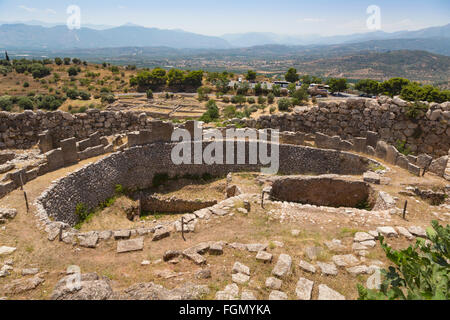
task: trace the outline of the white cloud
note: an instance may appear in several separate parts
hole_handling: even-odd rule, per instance
[[[24,10],[28,12],[34,12],[38,9],[34,8],[31,8],[24,5],[20,5],[19,8]]]
[[[44,11],[47,13],[52,14],[57,14],[57,12],[55,10],[48,8]]]
[[[118,9],[126,9],[127,7],[122,5],[118,5]]]

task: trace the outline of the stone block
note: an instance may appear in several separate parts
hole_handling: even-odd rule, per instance
[[[420,167],[417,166],[410,163],[409,162],[408,171],[411,173],[417,176],[420,176],[421,171]]]
[[[55,149],[45,154],[47,160],[48,166],[49,171],[53,171],[63,167],[64,165],[64,160],[63,153],[61,149]]]
[[[397,161],[397,159],[400,154],[399,152],[394,146],[390,145],[387,147],[386,160],[387,162],[395,165]]]
[[[428,168],[431,164],[433,160],[434,159],[430,156],[426,154],[422,154],[418,156],[416,165],[423,169],[426,168]]]
[[[81,141],[80,141],[77,143],[78,151],[83,151],[88,148],[92,146],[91,143],[91,139],[86,139]]]
[[[78,155],[76,142],[76,138],[71,138],[69,139],[63,140],[59,143],[61,143],[61,149],[63,154],[64,164],[64,165],[68,166],[69,165],[76,164],[78,161]]]
[[[118,242],[117,247],[117,253],[123,253],[137,251],[142,251],[144,246],[144,237],[128,240],[123,240]]]
[[[174,128],[172,123],[165,122],[161,121],[152,121],[150,122],[152,135],[152,141],[150,142],[167,142],[171,141],[172,135]]]
[[[406,170],[408,170],[409,166],[409,162],[407,157],[401,154],[397,157],[396,165]]]
[[[139,132],[132,132],[127,134],[128,142],[128,147],[130,148],[139,145],[139,142],[140,136]]]
[[[416,165],[417,163],[417,157],[412,155],[408,155],[407,157],[409,162],[412,164]]]
[[[21,186],[22,182],[25,185],[27,181],[26,169],[21,169],[7,174],[10,180],[14,182],[16,186]]]
[[[367,141],[367,146],[372,146],[370,147],[376,148],[378,142],[380,138],[378,133],[376,132],[368,131],[366,135]]]
[[[377,142],[376,149],[376,156],[381,159],[386,159],[388,146],[386,142],[380,140],[380,141]]]
[[[101,139],[100,133],[98,132],[96,132],[92,134],[89,137],[89,138],[91,142],[91,146],[94,147],[92,146],[97,146],[102,144],[100,139]]]
[[[51,134],[47,131],[43,133],[38,135],[39,139],[39,141],[38,145],[41,152],[42,153],[46,153],[52,150],[53,148],[53,139],[51,135]]]
[[[354,148],[354,150],[357,152],[364,153],[366,149],[367,139],[367,138],[358,137],[353,140]]]

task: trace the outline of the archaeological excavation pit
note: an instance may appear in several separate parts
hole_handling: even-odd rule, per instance
[[[329,175],[324,176],[299,176],[281,177],[274,181],[270,195],[273,200],[329,207],[344,207],[370,210],[375,206],[377,197],[375,190],[366,182],[342,179],[337,176]]]
[[[94,163],[89,164],[57,180],[37,199],[38,217],[48,224],[57,228],[59,223],[63,223],[70,230],[79,224],[80,218],[76,212],[78,207],[81,203],[87,212],[93,212],[100,205],[115,195],[115,190],[118,184],[128,190],[138,191],[151,189],[157,177],[164,173],[170,179],[187,175],[199,177],[205,176],[216,177],[224,177],[231,172],[235,173],[244,172],[259,172],[265,166],[260,163],[254,164],[185,164],[177,165],[172,162],[171,155],[175,143],[154,143],[145,145],[132,147],[112,154]],[[304,146],[286,145],[281,144],[279,148],[280,158],[284,160],[279,163],[279,173],[283,175],[296,175],[300,174],[315,175],[331,174],[360,176],[370,168],[375,162],[365,157],[340,151],[318,149]],[[177,214],[189,213],[186,207],[190,206],[193,212],[207,204],[196,203],[196,195],[172,203],[164,194],[163,198],[149,198],[148,202],[142,201],[148,210],[157,213],[164,207],[163,213],[173,212]],[[358,197],[349,199],[343,202],[337,202],[329,201],[321,202],[311,197],[312,203],[334,206],[368,207],[367,203],[370,199],[370,189],[364,185],[359,185],[358,190]],[[106,229],[113,230],[135,227],[124,222],[124,224],[108,224]],[[99,231],[105,229],[99,223],[98,228],[91,227],[89,231]],[[222,202],[220,197],[204,200]],[[332,187],[336,189],[348,189],[346,185]],[[246,159],[249,159],[248,153],[249,149],[246,142]],[[287,201],[300,201],[297,197]],[[204,142],[203,149],[209,144]]]

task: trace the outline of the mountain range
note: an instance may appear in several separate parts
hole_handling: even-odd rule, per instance
[[[220,37],[197,34],[180,30],[167,30],[142,27],[130,23],[119,27],[99,26],[94,25],[84,27],[78,30],[70,30],[64,25],[58,25],[42,23],[38,21],[30,21],[26,23],[10,23],[0,25],[0,48],[46,50],[87,49],[121,47],[167,47],[179,49],[189,48],[194,49],[228,49],[267,45],[307,46],[348,44],[363,43],[368,44],[371,40],[373,46],[378,41],[390,41],[383,44],[379,43],[384,49],[407,49],[416,50],[418,45],[425,40],[435,49],[434,53],[447,54],[450,50],[450,24],[439,27],[434,27],[413,31],[403,31],[391,33],[380,31],[348,35],[328,36],[311,35],[301,36],[280,35],[272,33],[255,33],[227,34]],[[398,39],[403,39],[401,44],[396,43]]]

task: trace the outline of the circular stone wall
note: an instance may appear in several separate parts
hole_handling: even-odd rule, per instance
[[[75,213],[77,204],[83,204],[90,210],[94,209],[97,205],[114,195],[115,186],[119,184],[128,189],[143,189],[151,187],[154,175],[160,173],[166,173],[171,177],[188,174],[193,175],[200,175],[207,173],[213,176],[224,176],[230,172],[255,172],[266,166],[260,164],[245,164],[231,165],[223,164],[205,165],[174,165],[171,159],[171,152],[176,143],[158,143],[149,145],[134,147],[121,152],[115,153],[93,164],[88,165],[54,182],[40,197],[37,201],[38,215],[41,220],[47,220],[49,216],[54,221],[59,221],[74,226],[78,221],[78,217]],[[298,174],[331,174],[360,175],[367,171],[370,165],[377,162],[364,157],[344,152],[289,145],[279,145],[280,165],[279,173],[287,175]],[[249,146],[247,141],[245,148],[248,160]],[[204,142],[203,149],[210,143]],[[192,145],[192,153],[196,149]],[[235,159],[237,152],[235,144]]]
[[[340,179],[335,176],[322,176],[316,177],[293,176],[280,178],[274,181],[271,191],[271,196],[274,200],[290,202],[296,202],[304,204],[309,204],[318,206],[339,207],[357,207],[363,204],[368,204],[373,208],[375,196],[375,192],[368,183],[360,181],[352,181]]]

